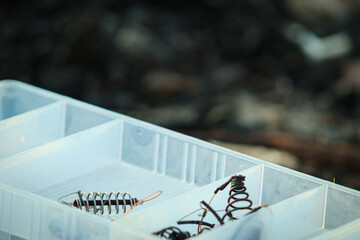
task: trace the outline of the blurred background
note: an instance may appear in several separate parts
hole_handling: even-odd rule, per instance
[[[360,190],[360,0],[181,0],[124,1],[108,0],[48,0],[24,1],[1,1],[0,6],[0,79],[17,79],[59,93],[156,124],[331,181]]]

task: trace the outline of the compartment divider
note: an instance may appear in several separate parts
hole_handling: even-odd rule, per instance
[[[218,169],[217,172],[217,178],[215,179],[219,180],[224,178],[225,176],[225,170],[226,158],[226,154],[221,153],[220,156],[221,156],[219,162],[218,160],[218,165],[219,165],[217,169]]]
[[[265,167],[264,164],[261,164],[261,177],[260,192],[260,198],[259,205],[262,205],[263,204],[262,199],[263,199],[263,195],[264,179],[264,171]]]
[[[155,173],[159,172],[158,171],[159,156],[160,146],[160,138],[161,136],[158,132],[156,135],[155,133],[154,142],[155,140],[153,155],[153,170],[151,170]]]
[[[187,170],[189,154],[189,143],[185,142],[184,145],[183,158],[181,172],[181,180],[184,182],[186,182],[187,176]]]
[[[157,172],[162,175],[165,175],[166,173],[166,162],[168,142],[168,137],[165,135],[161,135],[160,138],[159,159],[159,161],[157,167]]]
[[[217,169],[218,156],[219,156],[218,152],[214,151],[216,152],[213,152],[211,162],[211,169],[210,182],[214,182],[216,181]]]
[[[61,128],[61,137],[65,137],[65,132],[66,128],[65,130],[66,124],[66,115],[67,105],[65,100],[62,101],[63,104],[62,109],[62,113]]]
[[[323,217],[323,221],[322,228],[325,228],[326,220],[327,203],[328,201],[328,194],[329,186],[327,185],[325,185],[325,195],[324,206]]]
[[[187,172],[188,170],[187,178],[187,182],[190,184],[194,184],[196,171],[196,157],[197,147],[195,144],[191,145],[190,150],[191,148],[189,158]]]
[[[118,118],[118,120],[120,123],[120,127],[118,135],[118,161],[124,161],[122,160],[123,148],[123,143],[124,127],[124,120],[120,118]]]

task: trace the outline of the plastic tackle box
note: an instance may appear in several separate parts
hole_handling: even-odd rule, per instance
[[[19,82],[4,79],[0,84],[0,240],[48,239],[160,239],[152,233],[169,226],[176,226],[179,219],[198,208],[201,200],[209,201],[215,189],[222,184],[234,173],[246,176],[245,184],[254,208],[266,203],[270,206],[248,215],[239,215],[237,221],[229,221],[192,238],[197,239],[360,239],[360,192],[236,152],[138,120]],[[80,189],[85,192],[128,192],[139,199],[160,189],[164,193],[157,198],[136,207],[124,218],[122,214],[96,215],[60,203],[58,199]],[[218,193],[211,204],[214,209],[224,209],[228,195],[228,190]],[[181,226],[182,230],[195,232],[196,226]],[[72,195],[64,198],[70,202],[77,195]],[[201,219],[196,214],[187,219]]]

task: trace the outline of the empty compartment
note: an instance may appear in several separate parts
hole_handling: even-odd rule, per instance
[[[356,219],[360,219],[360,194],[354,192],[356,191],[351,191],[341,190],[333,187],[329,187],[327,197],[326,215],[325,222],[325,229],[328,230],[333,229],[339,227]]]
[[[145,209],[141,209],[136,213],[129,215],[125,218],[119,220],[120,225],[124,224],[136,227],[139,231],[143,231],[149,234],[170,226],[176,226],[183,230],[187,231],[196,232],[197,225],[177,225],[177,221],[181,219],[185,216],[200,208],[200,203],[203,199],[208,203],[214,194],[215,189],[216,189],[229,179],[225,178],[188,192],[164,202],[157,204],[150,208]],[[240,173],[246,176],[245,184],[248,189],[249,197],[253,202],[253,207],[256,207],[260,201],[261,186],[262,170],[262,166],[257,166],[245,170]],[[217,193],[211,204],[212,207],[217,210],[222,210],[226,207],[229,194],[230,184],[226,189]],[[198,214],[202,212],[200,211],[188,216],[183,220],[201,220]],[[203,221],[207,221],[217,223],[217,221],[210,212]],[[249,212],[245,210],[234,213],[234,216],[241,216]],[[219,211],[219,215],[223,216],[225,212]],[[163,195],[167,195],[167,191],[164,191]]]
[[[326,186],[321,186],[302,193],[278,203],[269,207],[272,212],[272,218],[268,225],[270,225],[266,239],[299,239],[312,234],[320,230],[324,227],[324,217],[326,201],[326,194],[327,190]]]
[[[7,157],[46,143],[84,130],[112,120],[112,119],[95,112],[79,107],[69,103],[61,102],[57,102],[50,105],[1,121],[0,122],[0,150],[0,159]]]
[[[360,231],[358,230],[360,225],[360,194],[348,189],[334,188],[336,187],[327,186],[327,189],[325,201],[324,222],[323,227],[317,231],[306,237],[309,239],[315,237],[315,239],[327,239],[330,237],[333,239],[359,239],[355,236],[360,236]]]
[[[112,162],[118,161],[118,134],[120,125],[117,120],[78,133],[68,137],[43,145],[40,147],[9,157],[6,162],[0,163],[0,182],[22,189],[32,192],[35,192],[47,187],[96,169],[103,167]]]
[[[21,84],[16,83],[15,81],[0,81],[0,120],[6,119],[28,111],[34,109],[38,108],[56,101],[56,99],[47,96],[39,91],[37,92],[33,90],[29,87],[25,87]]]
[[[62,130],[64,110],[64,104],[60,102],[57,102],[13,117],[0,121],[0,159],[5,158],[12,155],[46,143],[59,138],[62,136]]]
[[[271,205],[301,193],[319,186],[320,184],[315,182],[291,173],[292,172],[285,172],[284,170],[276,169],[271,167],[265,166],[264,171],[263,183],[262,198],[262,204],[267,204]]]

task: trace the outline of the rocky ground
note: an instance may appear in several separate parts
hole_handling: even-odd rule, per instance
[[[4,1],[0,6],[0,79],[9,78],[20,80],[169,128],[251,154],[332,181],[360,190],[360,37],[359,0],[272,0],[235,1],[225,0],[190,1],[186,0],[126,1],[103,0],[83,1],[34,1]]]

